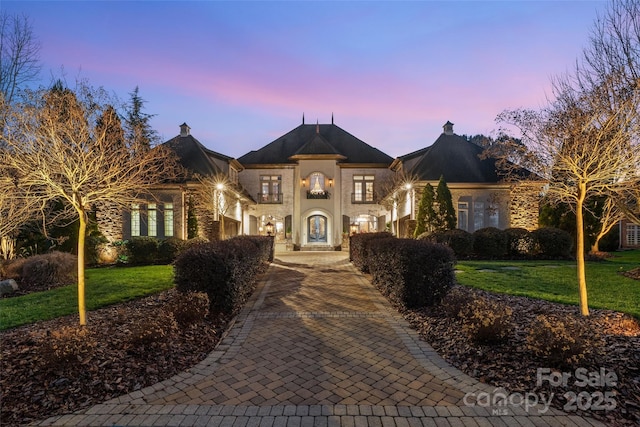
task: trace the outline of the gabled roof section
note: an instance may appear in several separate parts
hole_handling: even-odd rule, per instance
[[[180,165],[187,171],[189,176],[196,174],[207,176],[219,174],[225,174],[229,172],[220,167],[220,163],[227,164],[234,162],[233,158],[213,151],[206,148],[195,138],[187,132],[181,132],[181,134],[165,142],[164,145],[176,153]]]
[[[302,124],[258,150],[249,152],[237,159],[242,165],[261,165],[294,163],[299,157],[310,158],[316,156],[323,157],[332,156],[343,163],[366,164],[383,164],[388,166],[392,163],[393,158],[355,137],[334,124]]]
[[[497,183],[503,180],[496,167],[496,159],[490,158],[481,159],[480,155],[484,152],[483,148],[453,133],[452,124],[448,121],[445,127],[450,126],[450,132],[444,131],[435,142],[430,146],[398,158],[402,163],[405,171],[420,180],[427,181],[437,181],[442,175],[447,183]],[[533,174],[523,169],[520,174],[523,178]]]

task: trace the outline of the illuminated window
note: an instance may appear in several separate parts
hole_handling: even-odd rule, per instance
[[[310,188],[310,194],[325,194],[325,176],[321,173],[315,172],[310,175],[310,180],[309,184]]]
[[[635,224],[627,224],[626,230],[627,232],[627,245],[632,246],[639,246],[640,244],[640,226]]]
[[[261,203],[282,203],[281,184],[281,175],[274,176],[270,175],[260,175],[260,191],[259,198]]]
[[[174,218],[173,203],[164,203],[164,237],[170,237],[174,236],[174,230],[173,226],[174,222]]]
[[[355,203],[374,203],[374,181],[375,177],[372,175],[354,175],[353,178],[353,194],[352,201]]]
[[[157,234],[157,208],[155,203],[150,203],[147,208],[148,218],[148,236],[155,237]]]
[[[133,205],[132,203],[131,218],[131,236],[133,237],[140,236],[140,205],[136,203],[134,203]]]

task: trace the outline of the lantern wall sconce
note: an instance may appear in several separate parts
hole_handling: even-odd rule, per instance
[[[301,182],[302,187],[305,187],[306,185],[306,180],[307,179],[303,178],[302,177]]]
[[[270,236],[273,234],[274,226],[270,221],[265,224],[265,228],[268,236]]]
[[[333,179],[328,179],[328,181],[329,187],[333,187]]]
[[[350,224],[350,235],[354,235],[354,234],[358,233],[359,229],[359,224],[355,222]]]

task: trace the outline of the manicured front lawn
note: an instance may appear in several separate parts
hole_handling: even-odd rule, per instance
[[[159,292],[173,287],[173,268],[169,265],[164,266],[147,266],[123,268],[99,268],[86,270],[86,298],[87,310],[94,310],[101,307],[130,300]],[[0,300],[0,331],[21,325],[77,313],[77,285],[71,285],[56,289]],[[90,312],[87,319],[90,323]]]
[[[460,271],[456,275],[460,284],[489,291],[520,296],[524,296],[575,305],[579,302],[576,266],[574,261],[460,261],[455,268]],[[640,267],[640,249],[635,251],[615,252],[613,257],[603,261],[587,263],[587,284],[589,307],[607,309],[628,313],[640,319],[640,281],[623,276],[619,273]]]

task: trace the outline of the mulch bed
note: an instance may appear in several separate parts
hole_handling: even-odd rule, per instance
[[[227,325],[226,319],[209,319],[193,325],[181,327],[164,327],[172,323],[163,310],[177,291],[171,290],[157,295],[90,312],[85,329],[79,330],[77,316],[70,316],[16,328],[0,333],[1,352],[0,369],[0,382],[1,398],[0,425],[5,426],[25,424],[59,414],[70,413],[159,382],[193,366],[205,358],[215,347]]]
[[[640,425],[640,323],[631,316],[607,310],[592,310],[589,317],[583,319],[577,307],[520,297],[494,294],[457,285],[459,291],[473,297],[483,297],[506,305],[512,309],[512,318],[515,328],[509,339],[502,344],[482,345],[470,339],[463,331],[461,318],[451,316],[441,307],[403,311],[404,316],[420,334],[448,362],[469,375],[495,387],[502,387],[510,393],[534,393],[548,396],[553,393],[552,406],[578,415],[596,418],[610,425],[625,426]],[[527,348],[526,337],[532,323],[539,314],[550,314],[581,319],[600,342],[593,354],[576,364],[559,364],[543,357],[537,357]],[[576,384],[576,368],[585,368],[588,373],[605,371],[615,373],[618,380],[614,387],[600,385],[581,387]],[[565,397],[564,393],[573,393],[577,395],[582,392],[588,397],[592,396],[591,404],[597,403],[596,392],[611,392],[616,405],[614,410],[585,410],[589,405],[586,400],[572,403],[570,394]],[[572,374],[566,386],[552,386],[544,380],[541,386],[537,385],[537,368],[549,368],[553,371]]]

